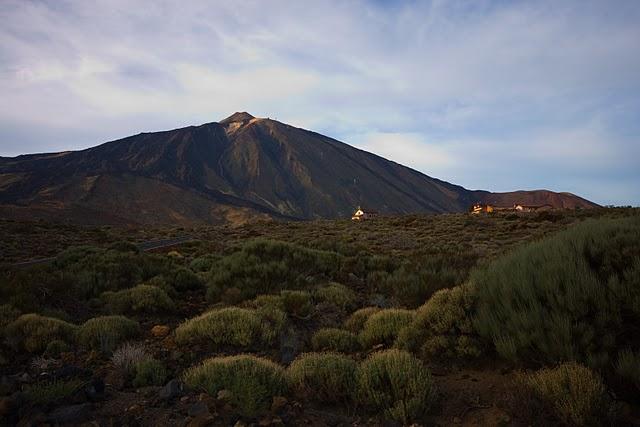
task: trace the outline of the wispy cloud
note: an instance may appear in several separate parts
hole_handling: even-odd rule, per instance
[[[180,2],[111,0],[103,2],[6,0],[0,10],[0,155],[79,148],[139,132],[218,120],[239,109],[320,131],[436,176],[475,188],[501,189],[544,187],[578,192],[603,203],[640,203],[640,3],[633,1],[480,1],[369,2],[201,1]],[[593,182],[610,183],[615,192]]]

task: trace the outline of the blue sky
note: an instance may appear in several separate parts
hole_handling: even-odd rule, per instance
[[[0,15],[0,156],[79,149],[144,131],[162,130],[219,120],[239,110],[314,130],[468,188],[501,191],[544,188],[572,192],[603,204],[640,204],[640,1],[429,1],[393,2],[197,1],[3,1]]]

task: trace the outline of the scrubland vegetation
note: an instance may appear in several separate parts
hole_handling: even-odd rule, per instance
[[[0,384],[0,399],[10,399],[12,411],[0,415],[10,422],[39,413],[47,414],[69,401],[89,400],[98,417],[115,417],[112,407],[131,423],[153,424],[154,415],[184,419],[208,416],[211,423],[234,424],[237,420],[290,425],[331,419],[333,424],[456,424],[469,418],[486,425],[593,425],[630,423],[637,419],[640,389],[640,214],[634,209],[604,210],[482,216],[456,215],[393,217],[357,224],[346,221],[250,224],[239,228],[205,228],[162,231],[162,236],[191,233],[196,239],[161,253],[143,253],[129,242],[96,237],[96,231],[78,229],[87,239],[66,239],[83,245],[62,251],[53,262],[26,268],[5,267],[0,278],[0,373],[8,379]],[[96,380],[107,386],[96,398]],[[3,224],[3,230],[15,233],[19,226]],[[20,254],[11,244],[9,260]],[[148,399],[149,389],[163,397]],[[125,230],[107,232],[124,237]],[[61,226],[60,234],[73,232]],[[14,384],[9,379],[25,377]]]

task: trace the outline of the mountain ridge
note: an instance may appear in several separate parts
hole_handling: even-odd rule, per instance
[[[58,209],[67,210],[92,210],[109,217],[122,217],[122,222],[143,223],[215,223],[242,222],[258,218],[295,219],[337,218],[350,216],[354,207],[360,204],[371,206],[385,214],[462,212],[475,202],[540,204],[547,203],[559,208],[592,207],[597,205],[572,194],[555,193],[545,190],[493,193],[482,190],[472,190],[438,179],[324,135],[266,118],[258,118],[246,112],[238,112],[220,121],[157,132],[147,132],[104,143],[85,150],[34,154],[0,158],[0,214],[6,215],[11,206],[29,208],[36,212]]]

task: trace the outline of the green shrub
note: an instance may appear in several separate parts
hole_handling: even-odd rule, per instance
[[[50,382],[38,383],[31,385],[25,387],[24,394],[27,400],[34,403],[42,405],[46,405],[65,400],[71,397],[78,392],[84,386],[84,382],[76,379],[66,380],[68,381],[56,380]]]
[[[220,390],[227,390],[231,392],[231,401],[240,415],[250,417],[266,412],[270,407],[274,396],[282,395],[287,391],[283,368],[277,364],[265,359],[250,355],[236,355],[238,356],[219,357],[206,360],[201,364],[187,370],[184,374],[183,379],[187,385],[197,389],[201,389],[215,397]]]
[[[142,284],[144,285],[156,287],[164,291],[170,298],[174,298],[180,296],[176,290],[172,285],[168,283],[166,278],[162,275],[158,275],[151,278]]]
[[[181,267],[170,272],[165,274],[165,279],[172,287],[178,291],[182,291],[195,290],[202,288],[204,284],[200,278],[192,271],[186,268]]]
[[[411,420],[415,420],[429,409],[434,399],[435,393],[434,387],[429,370],[423,366],[422,362],[407,352],[395,349],[372,353],[360,366],[358,370],[358,395],[361,403],[374,410],[382,412],[385,417],[408,425]]]
[[[606,402],[606,390],[599,375],[588,368],[575,363],[567,363],[554,368],[543,369],[532,374],[526,375],[523,380],[539,398],[552,408],[558,417],[567,423],[578,425],[596,424],[605,412]]]
[[[21,313],[20,311],[9,304],[2,304],[0,307],[0,335],[4,328],[19,317]]]
[[[157,360],[152,358],[148,358],[138,362],[135,366],[135,377],[132,384],[136,387],[153,386],[163,385],[167,377],[167,372],[163,364]]]
[[[197,272],[205,272],[210,271],[213,266],[220,260],[220,256],[213,254],[208,254],[194,259],[189,266],[192,271]]]
[[[38,313],[42,316],[47,317],[54,318],[68,322],[72,321],[71,317],[63,310],[62,309],[48,308],[44,308]]]
[[[429,263],[427,258],[423,265],[419,265],[406,263],[389,274],[377,275],[378,286],[379,290],[388,295],[392,296],[398,305],[405,306],[412,308],[417,307],[424,303],[433,293],[441,289],[451,287],[462,282],[466,273],[466,269],[446,265],[443,261]]]
[[[171,270],[170,261],[153,255],[115,250],[105,250],[93,248],[79,248],[69,250],[59,255],[52,265],[53,269],[59,271],[70,283],[74,296],[86,299],[97,296],[107,291],[115,291],[132,287],[137,283],[143,282],[157,275]]]
[[[198,342],[210,343],[217,346],[226,345],[247,349],[259,343],[272,344],[279,331],[284,325],[285,315],[280,310],[274,309],[253,310],[235,307],[228,307],[209,311],[195,318],[188,320],[177,327],[175,334],[177,344],[184,344]]]
[[[625,349],[619,353],[617,362],[615,366],[616,374],[627,382],[634,385],[640,391],[640,353]]]
[[[280,294],[281,303],[285,311],[291,316],[299,318],[305,318],[310,315],[313,307],[311,300],[311,295],[305,291],[287,290],[283,290]]]
[[[61,353],[68,352],[70,351],[70,346],[64,341],[57,339],[49,342],[46,347],[44,354],[50,357],[59,357]]]
[[[278,309],[284,311],[285,309],[282,299],[280,295],[274,295],[271,294],[267,295],[260,295],[253,299],[245,302],[243,306],[251,308],[255,308],[268,307]]]
[[[359,333],[363,328],[365,323],[369,318],[373,314],[378,312],[382,309],[378,307],[365,307],[353,312],[344,324],[345,328],[355,333]]]
[[[315,351],[334,351],[348,353],[356,351],[360,348],[360,344],[356,335],[349,331],[333,328],[321,328],[313,336],[311,341],[312,347]]]
[[[24,314],[8,325],[5,329],[5,336],[9,344],[16,350],[25,350],[29,352],[43,352],[46,348],[49,342],[53,340],[61,340],[65,342],[73,342],[75,333],[77,326],[58,319],[45,317],[35,314]]]
[[[354,399],[356,388],[356,377],[357,365],[355,361],[347,356],[334,353],[305,353],[296,358],[287,369],[286,374],[289,385],[294,391],[314,400],[326,403],[346,402]]]
[[[120,343],[140,335],[140,328],[138,323],[123,316],[114,315],[112,316],[103,316],[90,319],[85,322],[78,330],[78,342],[85,347],[104,352],[112,352]]]
[[[603,219],[587,221],[543,240],[521,247],[473,273],[472,280],[476,287],[478,298],[474,326],[481,335],[492,341],[500,355],[511,360],[548,363],[576,360],[597,368],[612,366],[618,348],[629,347],[634,336],[640,334],[640,232],[640,216],[621,219]]]
[[[234,287],[238,289],[242,300],[250,299],[260,294],[267,294],[277,292],[284,289],[299,289],[307,285],[309,278],[333,277],[339,268],[340,257],[335,253],[309,249],[289,243],[265,240],[256,240],[244,244],[241,249],[223,258],[213,266],[209,280],[209,289],[206,297],[211,301],[215,301],[221,298],[225,290]]]
[[[348,310],[355,305],[356,295],[350,288],[338,283],[330,283],[316,289],[314,293],[314,297],[317,302],[323,302],[330,303],[343,310]]]
[[[142,284],[130,289],[114,292],[104,292],[101,297],[109,309],[113,313],[163,313],[175,311],[175,304],[165,291],[157,287]]]
[[[363,347],[367,349],[377,345],[382,345],[389,346],[395,341],[400,331],[411,324],[415,315],[415,311],[400,309],[385,309],[371,315],[365,323],[363,330],[359,333],[359,339]]]
[[[482,350],[478,339],[474,333],[472,319],[474,299],[473,288],[468,285],[462,285],[449,289],[445,289],[438,291],[422,306],[417,310],[416,315],[411,325],[401,331],[396,342],[398,347],[414,352],[421,351],[423,355],[429,358],[434,357],[448,358],[457,357],[478,357]]]
[[[287,323],[287,316],[285,312],[274,307],[265,306],[257,309],[256,312],[260,316],[262,324],[260,334],[262,344],[271,345],[276,343]]]

